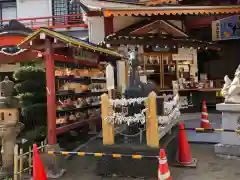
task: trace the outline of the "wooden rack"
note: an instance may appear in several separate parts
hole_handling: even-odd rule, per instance
[[[96,77],[93,72],[93,70],[99,69],[98,64],[89,66],[88,64],[82,63],[81,64],[81,60],[79,64],[73,63],[62,63],[56,62],[55,66],[56,68],[55,72],[56,84],[56,98],[58,106],[56,113],[57,115],[57,128],[56,133],[58,135],[83,126],[88,125],[91,131],[96,132],[96,128],[98,121],[100,124],[100,95],[107,92],[105,88],[106,84],[105,74],[102,70],[98,71],[103,73],[101,77]],[[69,72],[65,73],[64,74],[64,70]],[[95,108],[95,113],[93,112]]]
[[[190,67],[191,61],[188,62],[184,64],[183,61],[174,61],[172,58],[172,53],[159,53],[153,52],[155,53],[143,53],[140,55],[141,59],[140,64],[141,68],[143,71],[143,75],[146,75],[148,79],[154,81],[160,89],[171,89],[172,87],[172,81],[178,80],[181,76],[179,72],[180,68],[184,67],[185,66],[189,69],[188,72],[184,72],[182,73],[184,78],[190,78]],[[153,70],[152,72],[150,71]]]

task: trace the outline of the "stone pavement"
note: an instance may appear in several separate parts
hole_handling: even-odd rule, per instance
[[[198,165],[196,169],[182,168],[171,167],[170,170],[173,180],[233,180],[240,180],[240,173],[239,169],[240,165],[240,160],[233,160],[223,159],[215,156],[213,149],[213,145],[199,144],[191,144],[191,147],[193,156],[199,160]],[[113,177],[109,178],[96,176],[94,171],[96,167],[96,158],[92,157],[75,157],[70,160],[66,160],[66,164],[67,174],[59,180],[105,180],[109,179],[114,180],[131,180],[134,178],[127,178]],[[100,141],[96,141],[82,151],[87,151],[102,142]]]
[[[188,138],[189,142],[202,142],[215,143],[219,143],[221,134],[220,132],[210,133],[197,133],[194,131],[187,131]],[[180,118],[180,119],[183,123],[184,121],[185,127],[192,128],[198,128],[200,127],[201,119],[201,113],[185,113],[187,114],[182,114]],[[221,123],[222,125],[221,118],[221,113],[209,113],[209,119],[212,128],[221,128]]]
[[[173,180],[240,180],[240,173],[239,169],[240,165],[240,160],[232,160],[220,158],[215,156],[214,151],[213,145],[207,144],[191,144],[192,155],[199,160],[198,166],[194,169],[170,167],[170,171]],[[105,180],[109,179],[114,180],[133,180],[133,178],[129,178],[127,177],[123,178],[117,177],[113,177],[109,178],[96,176],[94,171],[96,167],[96,157],[74,157],[71,159],[66,161],[66,165],[67,173],[59,180]],[[186,127],[199,127],[201,114],[197,113],[195,114],[183,114],[180,120],[184,120]],[[201,137],[194,132],[188,132],[188,138],[194,140],[198,140],[207,139],[213,141],[220,137],[219,135],[205,134]],[[209,119],[214,127],[220,127],[221,114],[210,114]],[[101,142],[100,138],[85,148],[80,151],[90,151],[100,144]]]

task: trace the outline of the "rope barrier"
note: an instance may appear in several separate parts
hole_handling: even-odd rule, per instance
[[[215,129],[213,128],[207,129],[209,128],[186,128],[182,129],[179,130],[183,130],[191,131],[202,132],[231,132],[240,133],[240,129],[230,129],[216,128]]]
[[[48,151],[48,154],[51,155],[71,155],[69,154],[73,155],[82,156],[80,157],[87,156],[100,157],[109,156],[113,158],[118,158],[127,157],[133,159],[138,159],[149,158],[153,159],[157,158],[157,159],[160,157],[156,156],[149,156],[137,154],[117,154],[107,153],[91,152],[76,152],[60,151]]]

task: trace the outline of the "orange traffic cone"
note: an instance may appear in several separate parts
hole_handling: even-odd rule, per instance
[[[33,146],[33,180],[47,180],[47,178],[44,168],[43,164],[40,158],[39,152],[38,151],[37,146],[35,143]]]
[[[211,127],[208,116],[207,108],[205,99],[204,101],[203,99],[202,104],[202,109],[201,124],[201,128],[210,129]]]
[[[172,178],[169,171],[167,159],[166,154],[164,149],[160,149],[159,156],[159,161],[158,176],[158,180],[172,180]]]
[[[180,166],[196,167],[197,163],[197,159],[193,158],[191,153],[190,148],[186,135],[183,123],[179,123],[180,130],[179,133],[178,151],[177,156],[177,165]]]

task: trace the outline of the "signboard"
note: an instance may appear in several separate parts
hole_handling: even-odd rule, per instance
[[[229,17],[217,20],[212,22],[212,40],[214,41],[225,40],[236,39],[240,39],[240,16],[231,16]]]
[[[73,58],[80,61],[80,60],[85,61],[87,61],[93,63],[97,63],[98,61],[99,55],[96,53],[82,49],[83,48],[76,48],[78,49],[74,49],[73,52]]]

